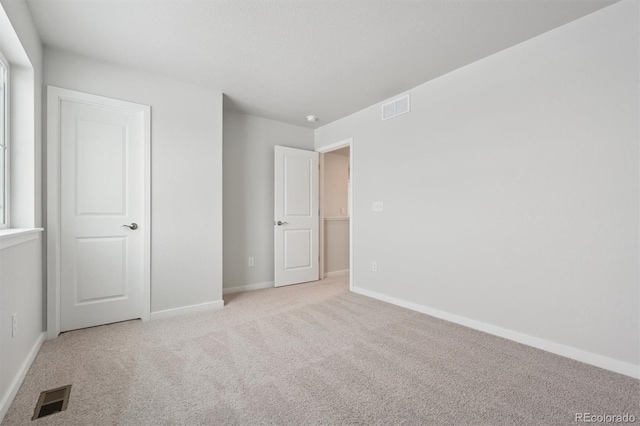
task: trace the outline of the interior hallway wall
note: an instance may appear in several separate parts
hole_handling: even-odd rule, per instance
[[[325,217],[333,217],[348,216],[348,196],[349,166],[350,158],[349,156],[330,153],[325,153],[323,160],[324,165],[323,188],[323,204]]]
[[[330,152],[323,154],[323,190],[322,199],[324,215],[324,273],[344,272],[349,270],[349,240],[348,195],[350,159],[349,155],[342,155]]]

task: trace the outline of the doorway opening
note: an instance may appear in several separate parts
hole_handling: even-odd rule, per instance
[[[321,279],[342,277],[349,280],[350,290],[353,284],[353,190],[353,149],[352,138],[315,150],[320,153],[320,274]]]

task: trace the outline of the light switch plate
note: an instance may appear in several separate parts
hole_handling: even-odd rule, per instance
[[[372,211],[375,212],[382,212],[383,210],[383,202],[373,202],[372,205]]]

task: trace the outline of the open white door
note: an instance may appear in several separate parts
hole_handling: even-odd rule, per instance
[[[275,146],[275,207],[274,226],[275,248],[275,287],[319,280],[319,173],[318,152]]]
[[[148,236],[149,224],[147,219],[145,181],[148,133],[149,107],[65,90],[69,97],[61,100],[59,128],[60,146],[60,222],[61,228],[60,249],[60,332],[136,318],[143,318],[148,315],[148,292],[145,286],[145,240]]]

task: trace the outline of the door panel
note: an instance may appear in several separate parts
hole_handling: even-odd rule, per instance
[[[313,168],[313,158],[297,158],[294,156],[285,154],[284,159],[284,216],[311,217],[311,208],[313,187],[311,189]]]
[[[102,238],[76,238],[76,272],[75,276],[76,282],[75,288],[76,294],[75,300],[76,304],[126,297],[127,291],[127,273],[126,269],[127,259],[127,237],[104,237]]]
[[[111,123],[103,123],[81,119],[77,120],[76,156],[77,174],[77,211],[79,215],[113,215],[122,216],[126,215],[126,172],[127,140],[126,136],[127,128],[122,125]]]
[[[63,331],[143,317],[146,304],[144,300],[144,252],[145,206],[144,180],[145,164],[145,111],[63,99],[60,105],[60,173],[61,263],[60,324]],[[139,229],[133,230],[123,226],[136,222]]]
[[[319,242],[319,212],[318,197],[319,187],[318,154],[315,152],[276,146],[275,151],[275,215],[274,219],[275,259],[275,286],[280,286],[318,280],[319,276],[319,262],[318,258]]]
[[[288,254],[284,258],[284,271],[291,271],[295,269],[312,267],[312,262],[311,255],[313,251],[311,245],[314,240],[312,237],[312,232],[308,229],[299,229],[295,230],[289,229],[284,229],[284,252]]]

